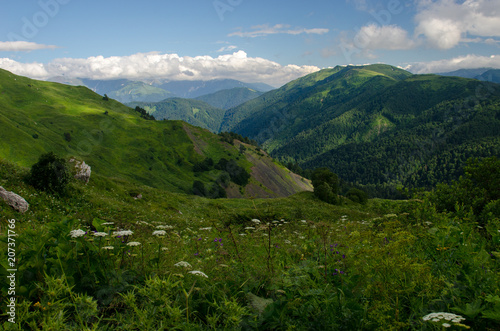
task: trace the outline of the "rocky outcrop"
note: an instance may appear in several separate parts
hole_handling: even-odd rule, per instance
[[[87,184],[89,181],[91,174],[91,167],[83,161],[81,161],[77,160],[73,158],[68,161],[71,163],[75,163],[75,168],[76,172],[74,176],[74,178],[84,181]]]
[[[5,190],[4,188],[0,186],[0,197],[9,205],[17,211],[23,213],[27,211],[29,207],[29,205],[27,201],[22,197],[10,191]]]

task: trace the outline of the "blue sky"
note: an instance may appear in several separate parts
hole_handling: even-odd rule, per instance
[[[261,81],[277,86],[296,78],[323,68],[348,64],[386,63],[402,67],[416,73],[452,71],[460,68],[489,67],[500,68],[500,0],[340,0],[336,1],[298,0],[275,1],[247,0],[146,0],[142,1],[116,0],[25,0],[21,1],[2,1],[0,17],[0,67],[19,74],[41,79],[60,76],[102,79],[125,78],[141,80],[160,80],[231,78],[252,82]]]

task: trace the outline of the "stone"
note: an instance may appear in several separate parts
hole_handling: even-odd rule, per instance
[[[87,184],[89,181],[91,174],[91,167],[83,161],[81,161],[77,160],[73,158],[68,161],[71,163],[75,163],[75,167],[76,173],[74,176],[75,179],[81,180],[85,182]]]
[[[5,190],[4,188],[0,186],[0,197],[9,205],[14,209],[19,212],[23,213],[27,211],[29,207],[29,205],[27,201],[22,197],[10,191]]]

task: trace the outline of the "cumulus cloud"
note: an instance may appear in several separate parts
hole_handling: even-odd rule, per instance
[[[500,68],[500,55],[482,56],[470,54],[465,56],[456,57],[451,59],[445,59],[436,61],[415,63],[403,68],[416,74],[434,73],[438,73],[454,71],[460,69],[471,69],[487,67],[488,68]]]
[[[176,54],[162,54],[157,52],[145,53],[140,53],[128,56],[105,57],[101,56],[91,57],[84,59],[64,58],[56,59],[47,64],[35,63],[21,63],[8,58],[0,58],[0,67],[20,75],[26,76],[37,79],[45,79],[56,76],[64,76],[70,78],[85,78],[105,80],[124,78],[134,80],[149,80],[153,79],[166,80],[205,80],[223,78],[229,78],[249,82],[263,82],[271,85],[278,86],[297,78],[319,70],[317,66],[306,66],[288,65],[284,66],[269,60],[257,57],[248,57],[244,51],[239,51],[231,54],[221,55],[215,58],[210,56],[182,57]]]
[[[500,0],[468,0],[464,1],[448,0],[428,1],[430,0],[420,0],[418,8],[418,13],[415,18],[417,25],[415,31],[415,35],[425,37],[431,47],[442,49],[449,49],[455,47],[461,42],[468,42],[467,36],[486,37],[500,37]]]
[[[263,24],[265,25],[260,25],[251,27],[252,31],[241,31],[233,32],[227,36],[249,37],[250,38],[261,37],[273,34],[287,34],[291,35],[308,34],[319,34],[319,35],[328,33],[330,29],[320,28],[314,28],[310,29],[302,28],[293,28],[289,25],[283,24],[277,24],[273,26],[269,26],[268,24]]]
[[[370,50],[384,49],[387,50],[406,50],[414,48],[417,43],[409,38],[407,31],[396,25],[387,25],[381,26],[374,23],[362,27],[358,32],[354,38],[354,42],[358,44],[358,47]]]
[[[23,41],[8,41],[4,42],[0,41],[0,51],[25,51],[27,52],[35,50],[48,49],[52,49],[59,48],[58,46],[52,45],[36,44],[38,43]]]

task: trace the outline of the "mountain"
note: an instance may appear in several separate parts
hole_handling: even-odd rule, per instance
[[[498,83],[500,84],[500,69],[491,69],[485,72],[480,75],[476,76],[475,78],[482,81],[487,81],[491,82]]]
[[[122,103],[135,102],[157,102],[174,96],[171,92],[152,86],[142,82],[131,82],[126,85],[119,90],[111,91],[108,95],[109,97],[117,100]]]
[[[225,111],[222,109],[214,107],[203,101],[191,99],[175,98],[171,98],[160,102],[152,103],[140,103],[136,102],[127,104],[133,107],[138,106],[145,109],[148,113],[152,115],[158,120],[181,120],[195,126],[205,128],[215,133],[219,130]]]
[[[261,92],[245,87],[237,87],[230,89],[223,90],[210,94],[201,96],[196,98],[197,99],[205,102],[215,107],[220,108],[226,110],[237,106],[247,101],[255,98],[263,94],[265,92]]]
[[[471,79],[433,75],[415,75],[391,66],[378,64],[366,66],[349,66],[323,70],[301,78],[227,111],[221,127],[222,131],[233,131],[258,141],[275,157],[284,162],[297,162],[302,168],[329,167],[346,181],[380,186],[432,187],[439,182],[455,179],[460,175],[459,171],[468,157],[500,156],[500,85]]]
[[[271,86],[263,83],[246,83],[231,79],[213,79],[215,80],[202,81],[198,80],[192,81],[173,81],[161,83],[156,83],[156,86],[166,90],[170,91],[180,97],[185,98],[195,98],[220,91],[239,87],[252,89],[258,91],[266,92],[275,88]]]
[[[487,71],[491,69],[492,68],[478,68],[476,69],[461,69],[450,72],[438,73],[436,74],[443,76],[453,76],[465,78],[475,78],[481,75]]]
[[[268,156],[252,146],[240,147],[242,143],[235,141],[233,146],[208,131],[180,121],[155,121],[142,119],[139,113],[112,99],[107,100],[83,86],[71,86],[50,82],[38,81],[16,75],[4,70],[0,71],[0,158],[24,167],[29,167],[35,163],[41,154],[51,151],[67,159],[73,157],[83,160],[92,167],[92,180],[101,181],[118,180],[181,193],[191,193],[194,181],[198,181],[211,188],[225,171],[212,168],[205,171],[195,171],[195,166],[210,158],[216,163],[225,157],[234,169],[226,169],[231,176],[231,172],[251,173],[248,184],[243,187],[226,180],[226,189],[228,197],[275,197],[292,194],[304,190],[311,190],[311,185],[305,180],[276,163]],[[263,178],[262,173],[274,174],[269,178]]]

